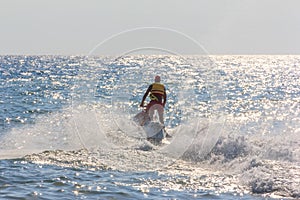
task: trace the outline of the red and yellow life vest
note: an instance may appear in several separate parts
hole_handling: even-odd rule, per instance
[[[150,92],[153,94],[157,94],[164,95],[165,93],[165,88],[163,84],[157,83],[153,83],[152,86],[152,88]]]

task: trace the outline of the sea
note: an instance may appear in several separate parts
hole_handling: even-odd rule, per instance
[[[0,56],[0,199],[160,199],[230,199],[234,200],[289,199],[300,199],[300,55],[135,55],[117,56],[4,55]],[[165,131],[173,137],[164,139],[161,144],[153,144],[146,139],[145,129],[134,121],[133,117],[144,109],[139,106],[146,90],[158,74],[167,91],[167,103],[164,109]]]

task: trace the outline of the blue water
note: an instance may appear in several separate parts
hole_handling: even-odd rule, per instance
[[[299,198],[300,160],[299,138],[300,130],[300,86],[299,56],[165,56],[136,55],[116,58],[112,57],[62,56],[0,56],[0,199],[193,199],[254,199]],[[162,81],[167,87],[168,101],[165,111],[165,121],[166,129],[173,137],[160,146],[156,146],[146,141],[144,131],[132,121],[132,117],[140,111],[139,104],[144,93],[156,74],[161,75]]]

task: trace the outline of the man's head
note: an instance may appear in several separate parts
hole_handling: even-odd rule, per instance
[[[155,76],[155,82],[160,82],[161,79],[160,76],[156,75],[158,76]]]

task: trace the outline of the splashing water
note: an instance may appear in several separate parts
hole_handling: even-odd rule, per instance
[[[159,173],[158,177],[143,180],[143,185],[133,181],[127,184],[146,194],[149,188],[161,188],[165,191],[178,191],[182,190],[207,191],[245,195],[252,193],[275,197],[290,197],[299,198],[299,170],[300,152],[298,139],[299,135],[300,107],[299,75],[297,68],[299,57],[295,56],[217,56],[213,57],[189,56],[128,56],[118,59],[91,57],[27,57],[1,56],[1,97],[0,102],[1,112],[0,137],[1,141],[0,154],[1,159],[23,158],[21,162],[30,162],[38,164],[60,166],[65,168],[110,171]],[[168,103],[165,109],[165,121],[166,129],[173,137],[168,141],[168,145],[156,146],[146,141],[144,131],[132,121],[132,117],[139,112],[138,106],[145,91],[156,74],[161,74],[162,81],[167,87]],[[116,185],[127,185],[120,180]],[[18,63],[18,68],[12,67]]]

